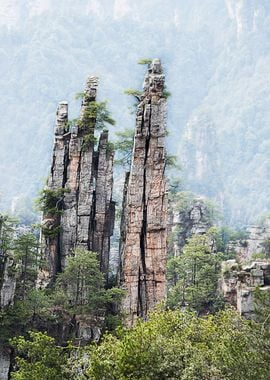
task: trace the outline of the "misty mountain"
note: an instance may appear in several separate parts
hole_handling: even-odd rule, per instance
[[[134,126],[134,117],[128,110],[133,101],[123,93],[126,88],[141,88],[141,79],[144,68],[136,63],[141,58],[161,57],[165,69],[168,89],[172,94],[168,109],[168,151],[177,155],[184,169],[178,174],[183,178],[185,188],[209,197],[221,204],[228,222],[245,224],[251,222],[269,210],[268,200],[270,195],[269,126],[270,119],[269,96],[270,79],[269,66],[270,4],[265,0],[169,0],[165,2],[160,0],[60,0],[56,2],[52,0],[2,0],[0,6],[0,89],[1,93],[0,104],[0,173],[1,209],[16,209],[29,201],[43,185],[48,172],[53,140],[53,129],[55,110],[58,102],[65,99],[69,102],[70,118],[76,117],[80,103],[74,99],[74,95],[82,90],[87,75],[94,74],[100,77],[99,100],[108,99],[110,108],[117,122],[115,130]]]

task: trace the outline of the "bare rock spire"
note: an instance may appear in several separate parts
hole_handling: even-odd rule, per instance
[[[166,99],[164,95],[164,85],[165,77],[163,73],[160,59],[155,59],[149,66],[144,82],[144,91],[137,109],[136,128],[131,169],[126,186],[126,194],[123,204],[124,221],[125,225],[121,227],[122,239],[120,250],[121,254],[121,285],[127,292],[123,305],[123,309],[127,316],[127,324],[131,326],[138,316],[145,318],[148,311],[165,298],[165,280],[167,225],[167,204],[164,173],[165,167],[166,103]]]

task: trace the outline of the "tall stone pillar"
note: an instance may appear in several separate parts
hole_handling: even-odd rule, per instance
[[[156,59],[149,65],[148,72],[145,77],[143,94],[137,108],[136,129],[130,175],[128,180],[123,213],[125,226],[121,226],[122,236],[122,243],[120,250],[122,257],[121,280],[122,286],[127,292],[123,305],[123,310],[127,316],[127,324],[131,326],[138,317],[145,318],[148,312],[159,302],[164,299],[166,283],[165,279],[167,226],[167,204],[164,173],[165,169],[166,99],[164,95],[164,83],[165,79],[160,60]]]
[[[43,239],[45,243],[45,256],[49,263],[49,278],[53,278],[56,274],[64,269],[68,257],[74,254],[75,248],[80,247],[97,252],[100,260],[100,268],[107,277],[108,270],[110,243],[114,222],[114,203],[112,199],[113,173],[113,162],[114,152],[109,149],[108,134],[107,129],[100,133],[98,151],[95,151],[95,134],[96,120],[94,111],[97,106],[96,99],[99,78],[90,76],[87,81],[83,96],[79,119],[70,126],[68,122],[68,106],[66,102],[61,102],[57,108],[55,134],[55,139],[51,169],[47,189],[58,191],[60,195],[58,205],[60,212],[55,215],[43,215]],[[56,232],[50,236],[44,234],[44,230],[50,229]]]

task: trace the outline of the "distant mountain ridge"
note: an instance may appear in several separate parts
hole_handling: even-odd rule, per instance
[[[33,197],[48,172],[50,154],[52,147],[54,115],[58,101],[68,100],[70,104],[70,113],[76,115],[77,103],[73,96],[82,86],[88,74],[99,75],[101,84],[101,99],[108,99],[119,129],[134,125],[134,117],[129,114],[128,107],[133,101],[123,94],[125,88],[139,88],[143,69],[135,63],[142,57],[160,57],[166,70],[168,89],[172,94],[168,108],[169,150],[177,153],[183,165],[183,176],[187,188],[217,200],[223,207],[227,220],[233,224],[250,222],[269,210],[270,187],[269,178],[269,124],[270,120],[269,95],[270,82],[269,65],[270,4],[265,0],[171,0],[166,1],[156,0],[94,0],[62,1],[42,0],[36,1],[2,0],[0,7],[0,50],[1,54],[0,103],[0,203],[1,209],[16,208],[27,201],[25,197]]]

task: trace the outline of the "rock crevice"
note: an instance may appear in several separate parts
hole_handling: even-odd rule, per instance
[[[113,173],[113,163],[114,153],[109,144],[107,129],[100,133],[98,148],[95,151],[95,130],[97,119],[95,112],[98,83],[98,78],[92,76],[88,78],[84,92],[79,119],[75,122],[68,122],[68,102],[59,103],[56,114],[55,138],[52,163],[47,189],[59,192],[59,199],[56,206],[60,212],[53,215],[44,212],[43,221],[43,238],[45,242],[45,257],[49,263],[49,272],[45,277],[52,279],[57,273],[65,268],[67,258],[74,254],[74,249],[78,247],[85,248],[97,252],[100,260],[100,268],[107,276],[109,261],[110,239],[113,232],[114,216],[114,203],[112,199]],[[44,234],[44,227],[55,232],[51,234]]]
[[[164,95],[164,85],[165,77],[159,60],[154,60],[149,67],[144,83],[144,90],[140,102],[137,107],[136,128],[130,174],[126,179],[123,206],[123,214],[121,230],[121,244],[120,248],[121,256],[121,285],[127,292],[123,304],[123,309],[127,316],[127,324],[131,326],[138,317],[145,318],[149,310],[165,297],[165,279],[167,224],[167,202],[164,173],[165,169],[166,99]]]

